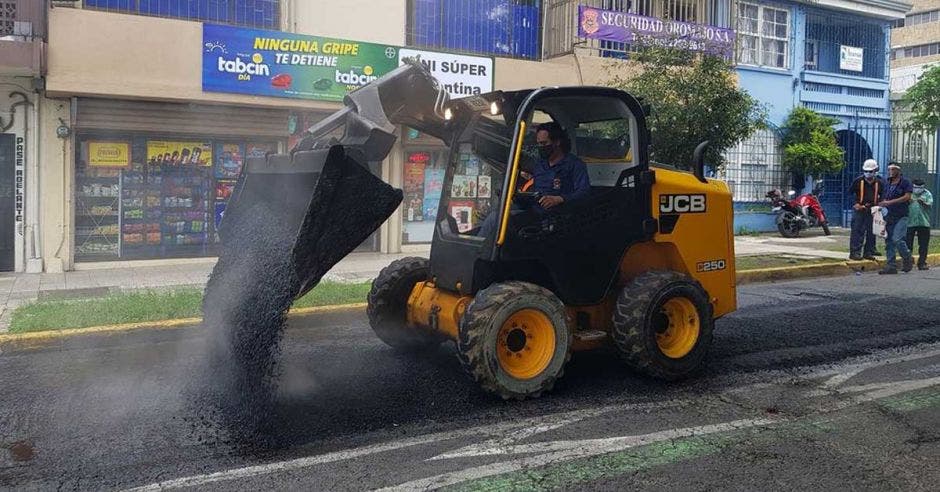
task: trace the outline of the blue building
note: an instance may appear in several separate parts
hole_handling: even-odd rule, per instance
[[[836,224],[846,223],[845,201],[846,184],[857,175],[864,160],[873,157],[884,165],[891,156],[891,139],[887,132],[871,131],[877,128],[888,128],[890,124],[889,75],[890,29],[892,21],[902,18],[911,5],[896,0],[864,0],[860,1],[821,0],[812,2],[780,1],[734,1],[735,25],[738,45],[736,60],[741,86],[767,106],[771,125],[780,126],[794,107],[804,106],[838,120],[837,131],[840,146],[845,150],[846,168],[838,175],[825,177],[824,205],[830,221]],[[758,133],[729,152],[730,165],[725,171],[726,178],[736,186],[736,200],[740,202],[757,202],[771,188],[789,189],[793,183],[780,164],[777,132],[771,129]],[[767,228],[766,220],[747,225],[760,229]]]

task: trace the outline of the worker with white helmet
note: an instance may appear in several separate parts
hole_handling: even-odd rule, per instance
[[[872,229],[872,220],[871,208],[881,201],[885,188],[885,183],[877,173],[879,168],[877,161],[873,159],[867,159],[862,166],[863,174],[854,180],[850,188],[850,192],[853,196],[853,214],[851,224],[850,253],[850,259],[855,260],[867,259],[874,260],[876,253],[876,239]]]

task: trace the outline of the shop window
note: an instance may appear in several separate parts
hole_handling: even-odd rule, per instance
[[[412,150],[405,153],[405,162],[403,168],[403,186],[404,198],[402,206],[403,235],[402,240],[403,244],[431,243],[435,219],[438,211],[442,188],[445,175],[447,154],[446,150],[436,149]]]
[[[75,215],[75,261],[95,261],[208,256],[217,253],[218,236],[217,229],[239,173],[246,157],[277,151],[275,142],[237,142],[200,138],[137,137],[121,139],[86,136],[81,138],[76,162]]]

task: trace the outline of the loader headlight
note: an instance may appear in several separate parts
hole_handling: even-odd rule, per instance
[[[495,116],[500,114],[500,108],[497,102],[493,101],[490,105],[490,113]]]
[[[452,108],[447,107],[444,111],[444,119],[447,120],[451,120],[453,117],[453,113],[451,109]]]

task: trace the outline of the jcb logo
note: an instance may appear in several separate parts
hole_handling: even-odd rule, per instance
[[[702,213],[706,212],[706,197],[702,194],[687,195],[681,194],[675,195],[660,195],[660,214],[689,213]]]

